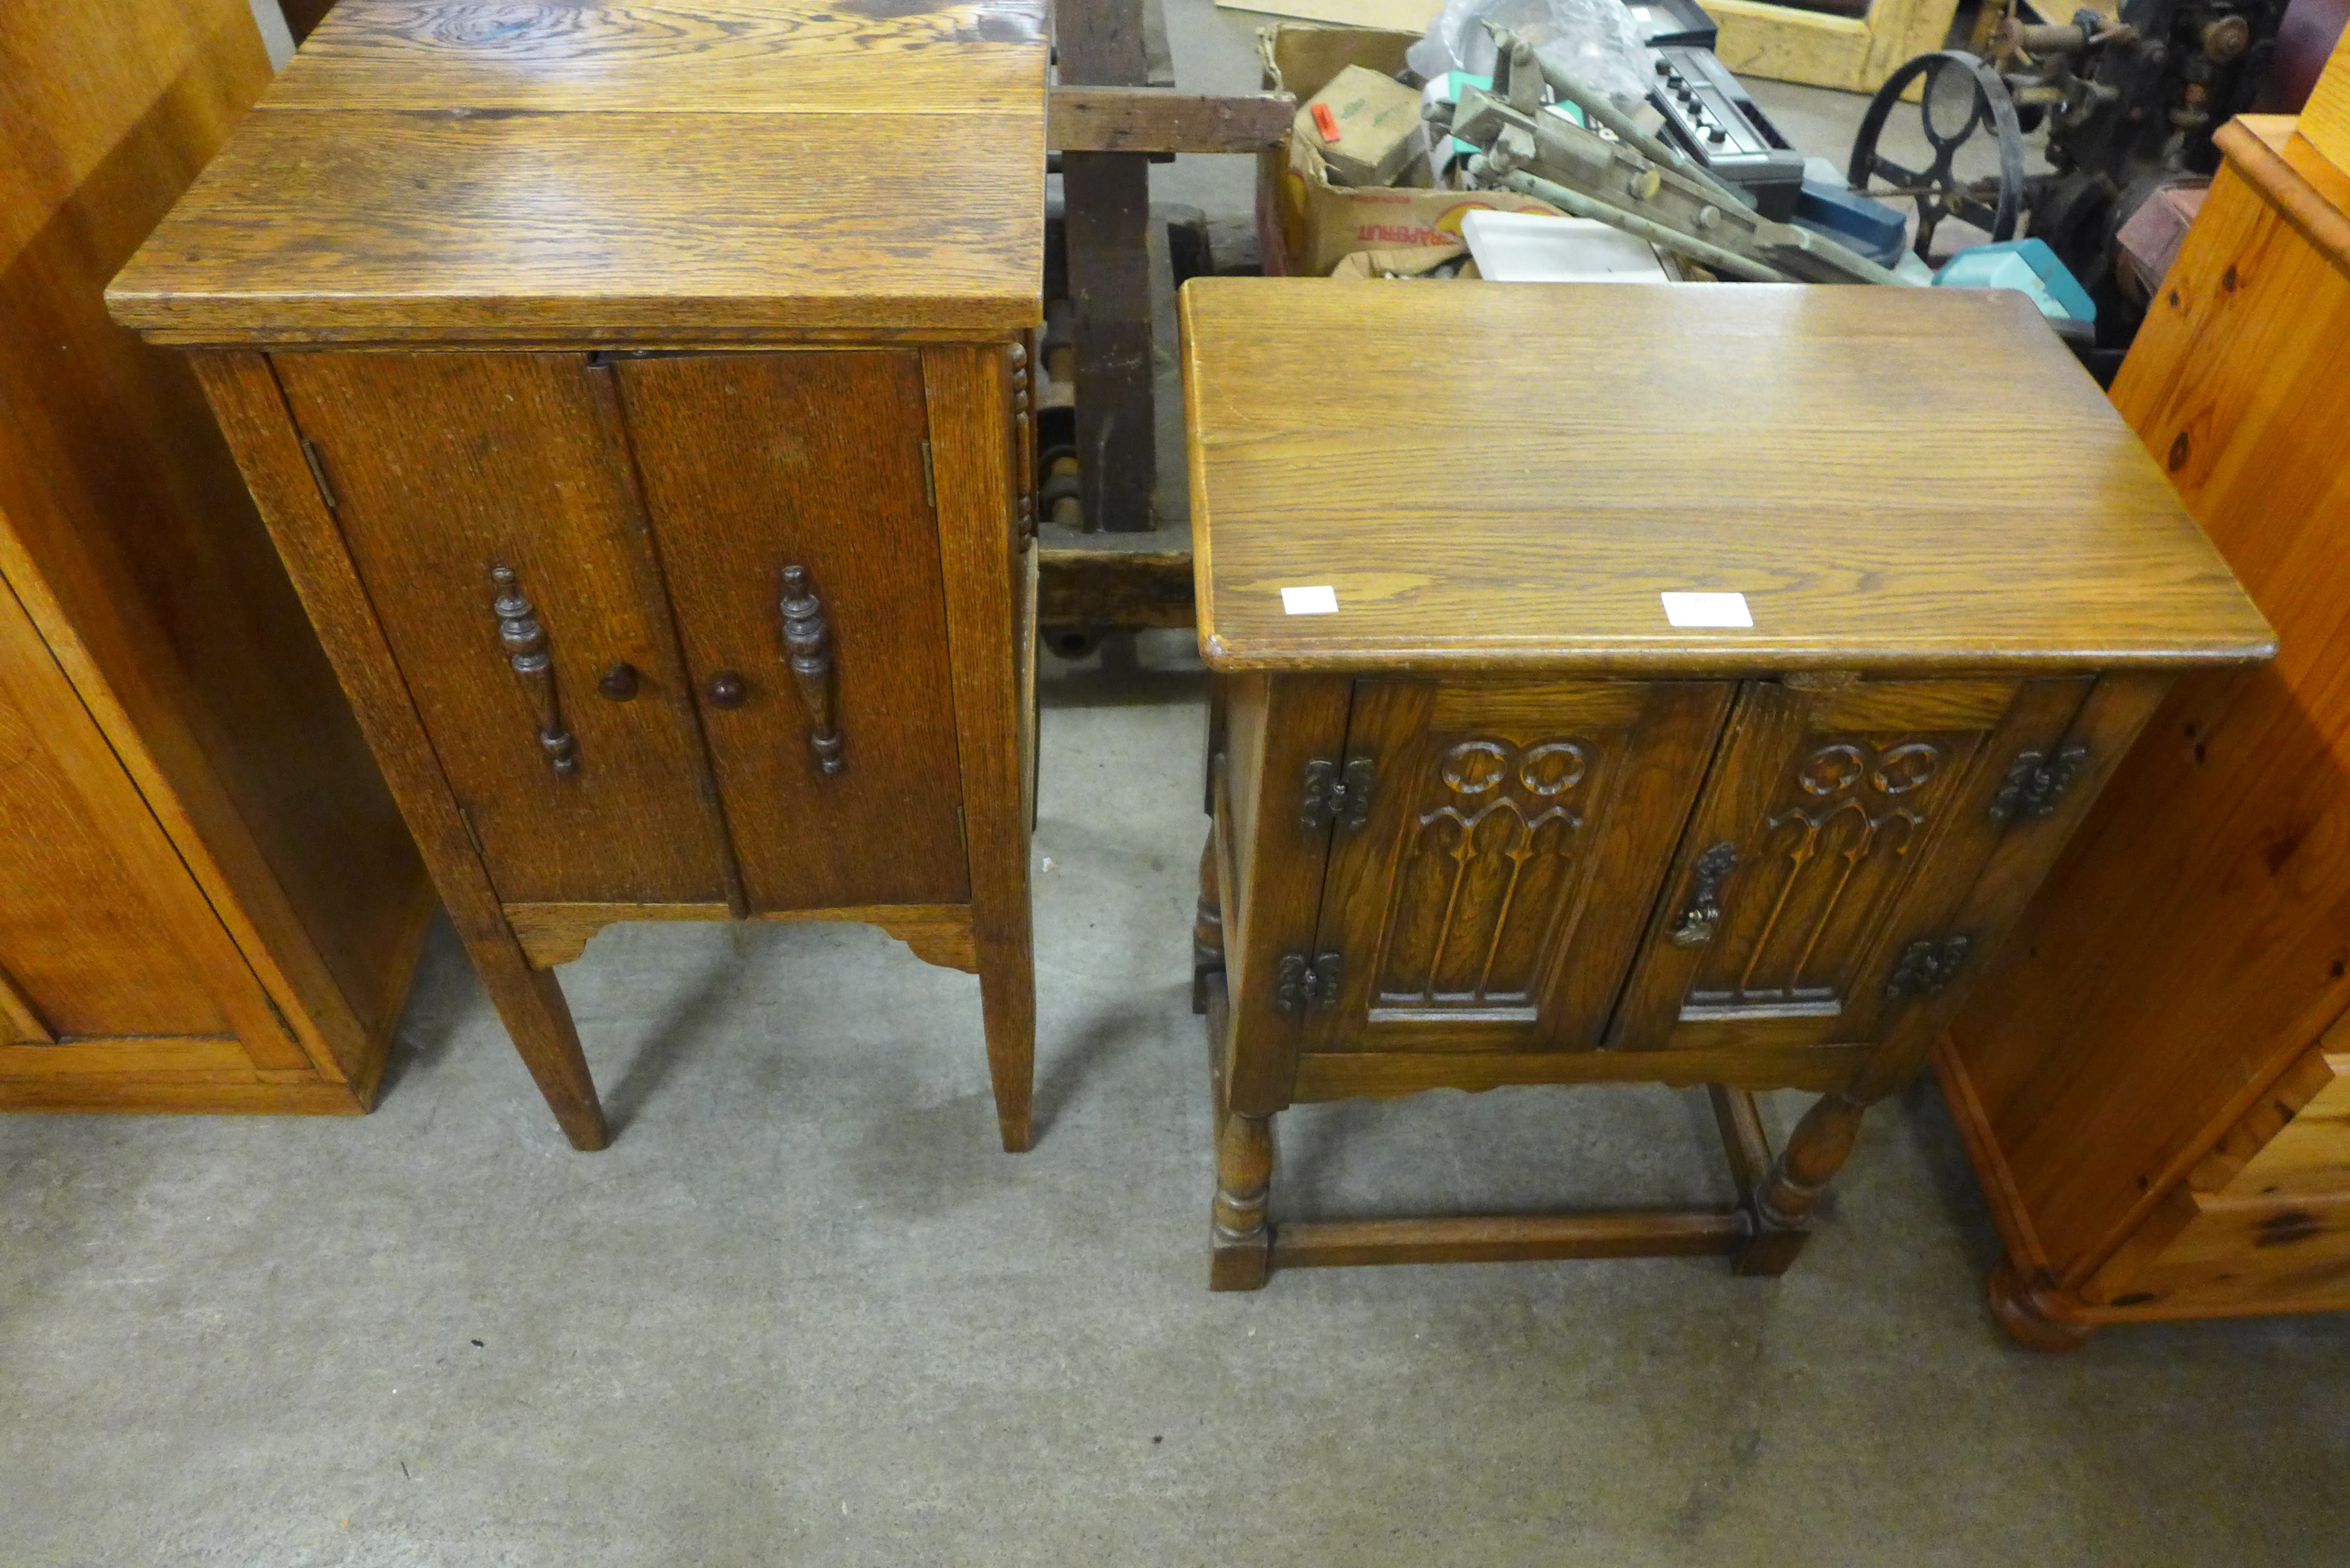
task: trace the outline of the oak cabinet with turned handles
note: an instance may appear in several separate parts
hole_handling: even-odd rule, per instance
[[[527,16],[484,35],[463,0],[342,0],[108,294],[116,318],[190,357],[501,1018],[575,1146],[601,1147],[608,1132],[554,970],[615,919],[838,919],[879,924],[928,961],[975,972],[1002,1141],[1027,1147],[1035,1004],[1026,861],[1034,732],[1024,701],[1034,605],[1028,351],[1040,310],[1045,50],[1041,1],[994,7],[980,33],[942,12],[850,19],[761,3],[660,17],[619,9]],[[838,132],[889,140],[892,161],[845,161],[806,129],[814,109]]]

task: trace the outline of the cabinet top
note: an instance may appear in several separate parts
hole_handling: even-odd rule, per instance
[[[1204,657],[1215,669],[1431,670],[1469,667],[1708,672],[1797,669],[2093,668],[2256,661],[2273,653],[2273,634],[2137,439],[2022,295],[1989,291],[1752,285],[1609,286],[1201,278],[1181,297],[1199,627]],[[1742,595],[1751,627],[1672,624],[1663,595]],[[1674,605],[1684,618],[1734,619],[1736,607],[1715,599]]]
[[[1040,321],[1045,164],[1045,0],[664,0],[515,5],[474,0],[341,0],[107,292],[114,317],[160,341],[232,343],[370,341],[713,341],[898,333],[940,337],[998,337]]]

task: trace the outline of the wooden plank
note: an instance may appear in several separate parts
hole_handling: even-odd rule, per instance
[[[1067,85],[1053,88],[1047,100],[1046,144],[1057,151],[1189,153],[1249,153],[1278,144],[1294,124],[1296,102],[1290,94],[1206,95],[1145,87]]]
[[[265,357],[253,352],[197,355],[193,363],[262,514],[369,740],[468,952],[529,1071],[575,1148],[601,1148],[609,1137],[567,1004],[552,980],[532,967],[515,940],[346,546],[304,455],[279,387]]]
[[[1031,0],[972,0],[902,13],[869,6],[832,10],[739,3],[557,6],[502,10],[494,27],[483,26],[480,0],[343,0],[261,99],[263,109],[325,109],[571,110],[730,114],[795,112],[839,117],[876,109],[953,115],[1032,108],[1043,81],[1043,5]]]
[[[1033,109],[951,116],[877,113],[843,118],[588,112],[469,116],[373,111],[254,113],[107,291],[120,323],[238,343],[257,333],[362,331],[390,338],[438,340],[457,329],[516,339],[575,332],[610,337],[666,329],[744,335],[809,328],[941,327],[992,335],[1037,324],[1044,193],[1043,114]],[[844,138],[889,155],[840,158]]]
[[[106,318],[102,288],[268,82],[269,64],[244,0],[187,0],[186,4],[47,8],[6,29],[11,90],[0,101],[0,145],[17,174],[0,210],[0,255],[11,282],[0,299],[0,377],[12,389],[0,431],[0,569],[173,847],[250,971],[233,983],[259,987],[282,1004],[308,1061],[330,1077],[370,1075],[369,1042],[400,1009],[433,899],[432,889],[198,389],[174,358],[147,350]]]
[[[2311,146],[2336,168],[2350,171],[2350,31],[2346,31],[2335,46],[2301,112],[2299,130]]]
[[[1368,29],[1420,35],[1442,9],[1444,0],[1215,0],[1219,6],[1261,14],[1269,11],[1279,16],[1329,24],[1339,27]]]
[[[2274,649],[2273,634],[2147,455],[2026,300],[2002,291],[1739,286],[1635,291],[1539,284],[1496,289],[1361,289],[1334,279],[1199,279],[1183,290],[1195,562],[1203,655],[1212,668],[1705,673],[1767,669],[1974,671],[2255,661]],[[1751,628],[1674,628],[1658,596],[1689,589],[1742,592]],[[1511,458],[1464,487],[1426,483],[1456,462],[1462,429],[1506,431]],[[2033,507],[1981,507],[1972,452],[2011,451]],[[1529,394],[1561,361],[1615,390],[1606,407]],[[1288,616],[1280,588],[1330,585],[1338,614]],[[1704,461],[1679,462],[1655,432],[1706,430]],[[1427,422],[1399,411],[1434,407],[1446,417]]]
[[[1999,1166],[1975,1153],[2005,1231],[2036,1235],[2048,1268],[2074,1278],[2116,1254],[2172,1189],[2234,1140],[2349,1004],[2350,796],[2341,786],[2340,740],[2350,722],[2350,645],[2342,636],[2350,465],[2317,460],[2350,420],[2340,345],[2350,337],[2350,281],[2305,235],[2246,162],[2245,149],[2272,174],[2294,174],[2272,150],[2288,121],[2236,120],[2220,130],[2228,159],[2112,389],[2116,405],[2283,638],[2278,662],[2265,670],[2182,679],[1951,1031]]]
[[[1087,529],[1134,532],[1152,527],[1151,496],[1156,475],[1149,253],[1149,176],[1147,158],[1139,154],[1070,151],[1062,157],[1066,272],[1074,317],[1076,417],[1084,524]],[[1059,80],[1067,85],[1148,86],[1149,69],[1143,0],[1057,0],[1055,40]]]
[[[1272,1265],[1283,1268],[1705,1255],[1734,1251],[1748,1239],[1747,1222],[1735,1211],[1692,1210],[1289,1222],[1273,1227]]]
[[[1709,1084],[1706,1090],[1724,1146],[1725,1157],[1740,1192],[1750,1191],[1769,1171],[1773,1154],[1752,1093]]]
[[[315,1079],[306,1084],[256,1079],[243,1082],[205,1075],[178,1077],[102,1074],[91,1075],[0,1078],[0,1112],[227,1115],[291,1115],[359,1116],[369,1109],[369,1100],[348,1085]]]
[[[1846,1085],[1864,1066],[1875,1047],[1860,1044],[1762,1048],[1742,1045],[1670,1052],[1589,1051],[1481,1054],[1456,1053],[1329,1053],[1299,1054],[1291,1098],[1301,1103],[1358,1096],[1392,1096],[1444,1087],[1479,1092],[1509,1085],[1658,1082],[1682,1088],[1713,1084],[1756,1090],[1792,1088],[1825,1091]]]
[[[1191,557],[1188,551],[1097,549],[1055,546],[1038,550],[1039,624],[1057,628],[1180,628],[1194,625]]]
[[[935,520],[926,494],[922,377],[917,352],[899,351],[669,356],[622,360],[616,366],[628,422],[694,691],[731,673],[743,693],[732,708],[703,701],[700,711],[751,910],[960,902],[969,896],[952,788],[908,791],[908,780],[952,780],[956,745]],[[837,771],[827,772],[814,749],[811,713],[787,664],[781,602],[785,569],[797,567],[825,628]],[[842,527],[840,497],[856,495],[856,526]]]
[[[579,959],[588,941],[608,925],[626,921],[716,921],[734,918],[723,903],[515,903],[504,905],[504,913],[525,951],[536,968],[550,968]],[[977,966],[968,905],[879,905],[763,912],[753,918],[771,922],[832,921],[874,924],[907,944],[927,962],[975,973]]]
[[[56,1044],[16,1044],[0,1045],[0,1079],[84,1076],[116,1074],[151,1075],[161,1081],[224,1078],[245,1082],[259,1082],[255,1064],[240,1041],[234,1037],[183,1036],[167,1039],[76,1039]]]
[[[1035,1009],[1029,874],[1029,816],[1025,806],[1014,580],[1018,433],[1011,411],[1011,344],[924,349],[923,375],[931,434],[968,857],[972,931],[980,973],[990,1067],[1003,1147],[1018,1153],[1029,1146]]]

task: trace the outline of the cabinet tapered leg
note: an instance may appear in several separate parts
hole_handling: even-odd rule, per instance
[[[1003,1145],[1006,1152],[1025,1152],[1030,1147],[1035,1017],[1035,1003],[1032,945],[1024,926],[1016,940],[981,940],[978,950],[987,1054]]]
[[[468,941],[467,948],[494,1004],[525,1064],[574,1148],[583,1151],[602,1150],[609,1142],[606,1121],[565,995],[552,972],[529,967],[510,937],[503,941]]]
[[[1223,971],[1225,962],[1221,894],[1216,852],[1216,833],[1211,826],[1202,850],[1199,872],[1199,898],[1195,918],[1192,1008],[1195,1014],[1205,1014],[1208,1010],[1208,977]]]
[[[1786,1272],[1809,1237],[1809,1217],[1819,1197],[1851,1153],[1867,1103],[1840,1091],[1824,1096],[1807,1110],[1765,1177],[1746,1198],[1754,1236],[1733,1260],[1734,1272],[1751,1275],[1775,1275]]]

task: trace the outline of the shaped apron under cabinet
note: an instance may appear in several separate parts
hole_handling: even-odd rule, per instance
[[[488,34],[459,25],[469,6],[343,0],[109,293],[117,319],[185,348],[504,1022],[575,1146],[600,1147],[607,1131],[553,969],[615,919],[820,918],[878,923],[930,961],[976,971],[1004,1146],[1027,1146],[1034,1007],[1026,867],[1029,725],[1023,720],[1032,611],[1028,329],[1040,319],[1044,59],[1041,5],[996,6],[979,33],[943,12],[838,24],[823,14],[721,5],[686,31],[621,11],[554,14]],[[835,156],[865,138],[897,149],[881,163]]]
[[[1339,282],[1191,283],[1184,312],[1201,649],[1217,673],[1194,1002],[1209,1015],[1219,1120],[1211,1284],[1252,1289],[1275,1266],[1725,1251],[1748,1273],[1786,1269],[1869,1104],[1904,1085],[2178,669],[2268,658],[2271,632],[2117,417],[2025,301],[1999,294],[1791,286],[1357,288]],[[1709,1086],[1738,1198],[1712,1210],[1271,1222],[1274,1118],[1296,1101],[1611,1081]],[[1820,1095],[1775,1155],[1751,1095],[1778,1088]],[[1999,494],[1982,491],[1981,452],[2015,455]],[[1400,407],[1440,415],[1399,432]]]

